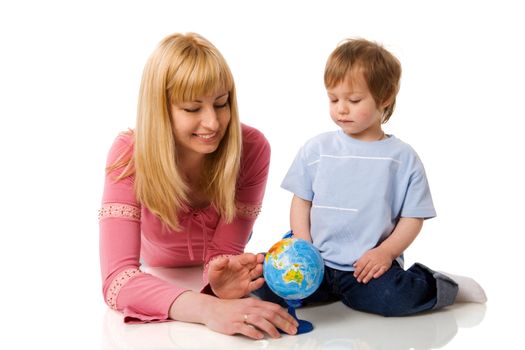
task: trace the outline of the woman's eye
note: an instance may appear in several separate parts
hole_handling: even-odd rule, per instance
[[[224,102],[226,103],[215,105],[214,107],[219,109],[224,108],[228,105],[228,102]]]
[[[199,108],[184,108],[183,110],[186,112],[190,113],[194,113],[199,111]]]

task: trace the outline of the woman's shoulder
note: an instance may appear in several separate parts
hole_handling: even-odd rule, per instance
[[[134,144],[134,131],[130,129],[118,134],[114,140],[109,152],[108,157],[108,164],[111,164],[116,161],[119,160],[133,152]]]
[[[241,124],[241,129],[243,148],[248,147],[259,147],[266,144],[269,145],[269,142],[261,131],[251,126],[245,124]]]
[[[262,132],[255,128],[241,123],[242,139],[242,145],[241,168],[245,170],[248,168],[259,167],[267,167],[270,160],[271,152],[270,144]]]
[[[135,133],[134,135],[134,130],[130,129],[128,129],[128,130],[120,132],[116,137],[114,143],[117,144],[122,144],[133,147],[134,143],[134,139]]]

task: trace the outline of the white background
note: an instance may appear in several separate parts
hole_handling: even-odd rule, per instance
[[[1,340],[13,348],[63,348],[74,344],[81,348],[100,348],[101,324],[105,309],[100,290],[97,211],[100,203],[106,154],[117,133],[134,126],[136,99],[143,65],[157,43],[169,33],[197,31],[216,45],[228,61],[236,80],[241,120],[262,130],[270,141],[273,150],[270,175],[264,205],[248,250],[255,252],[266,250],[287,230],[290,195],[278,186],[299,147],[311,136],[337,128],[330,120],[322,76],[326,59],[338,42],[347,37],[362,37],[380,42],[397,56],[403,65],[402,85],[395,113],[384,129],[414,146],[425,164],[438,216],[425,224],[422,233],[406,253],[408,264],[418,260],[436,269],[473,276],[484,286],[489,298],[485,320],[471,331],[491,337],[458,337],[448,345],[452,348],[501,348],[517,346],[521,329],[511,317],[523,318],[523,215],[524,203],[523,136],[525,63],[523,11],[508,1],[403,1],[318,1],[185,1],[1,1],[0,6],[0,129],[1,246],[3,271],[0,304]]]

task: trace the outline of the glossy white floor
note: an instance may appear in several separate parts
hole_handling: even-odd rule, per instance
[[[285,335],[278,339],[267,338],[259,341],[254,341],[242,336],[228,336],[216,333],[201,325],[173,322],[155,324],[125,325],[120,314],[109,309],[105,312],[103,324],[103,349],[112,349],[313,349],[414,349],[461,348],[467,344],[479,344],[479,337],[484,334],[484,320],[488,306],[477,304],[458,304],[444,310],[411,317],[395,318],[387,318],[355,311],[347,308],[341,302],[304,308],[298,311],[298,317],[311,321],[316,328],[310,333],[294,336]],[[148,269],[151,273],[196,289],[200,286],[200,268],[174,270],[170,269]]]
[[[525,189],[523,87],[525,79],[524,13],[518,1],[443,0],[439,1],[343,0],[320,1],[296,0],[235,1],[231,0],[157,1],[115,0],[111,1],[25,0],[0,2],[0,221],[2,272],[0,291],[0,349],[311,349],[524,349],[523,322],[525,313],[522,245]],[[486,290],[489,300],[486,305],[460,304],[439,312],[405,318],[386,318],[355,312],[337,304],[299,310],[298,315],[313,322],[316,328],[311,334],[255,342],[239,336],[230,337],[212,332],[202,326],[176,322],[140,325],[123,325],[120,315],[108,310],[102,299],[99,267],[97,210],[100,206],[106,154],[117,133],[135,125],[137,98],[143,66],[156,44],[170,32],[199,32],[215,44],[227,60],[235,77],[241,121],[262,130],[273,148],[270,173],[262,211],[246,251],[255,252],[267,250],[287,230],[290,195],[279,186],[298,149],[315,134],[336,129],[329,116],[323,72],[327,57],[342,38],[362,37],[382,43],[402,61],[403,76],[394,114],[384,129],[412,145],[424,161],[438,216],[426,223],[421,234],[407,251],[406,258],[437,269],[474,277]],[[189,273],[176,276],[166,271],[167,277],[196,282]]]

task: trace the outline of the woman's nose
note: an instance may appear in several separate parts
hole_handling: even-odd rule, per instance
[[[215,130],[217,129],[219,125],[218,116],[216,110],[213,108],[208,108],[204,111],[203,115],[202,120],[201,122],[203,126],[211,130]]]

